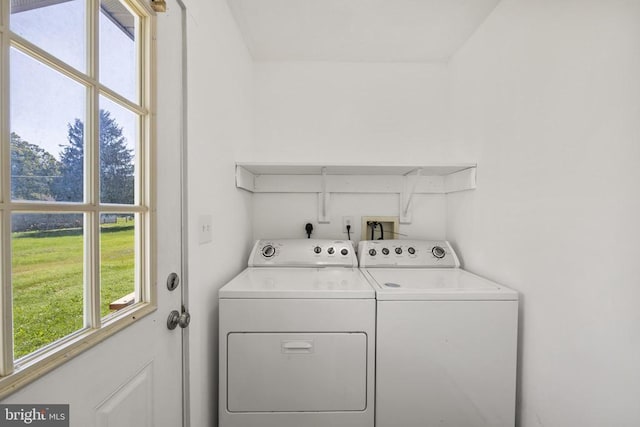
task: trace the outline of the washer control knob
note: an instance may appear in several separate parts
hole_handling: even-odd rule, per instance
[[[395,249],[395,253],[399,255],[402,254],[403,251],[402,248],[398,247],[396,248]]]
[[[377,253],[375,249],[370,249],[369,251],[369,255],[371,256],[375,256]]]
[[[264,257],[267,258],[273,257],[275,254],[275,248],[271,245],[267,245],[263,247],[261,252]]]
[[[411,247],[409,247],[408,250],[409,254],[414,255],[416,251],[415,248]]]
[[[384,248],[383,247],[382,252],[384,255],[388,255],[389,254],[389,250],[388,248]]]
[[[330,254],[334,254],[335,253],[335,249],[333,247],[329,247],[331,248],[328,248],[327,252]]]
[[[344,256],[348,255],[349,252],[348,249],[344,248],[341,250],[341,254]]]
[[[446,254],[444,249],[440,246],[434,246],[432,249],[432,253],[435,257],[440,259],[443,258],[444,258],[445,254]]]
[[[314,252],[317,254],[321,253],[322,250],[321,247],[317,246],[315,247],[314,248]]]

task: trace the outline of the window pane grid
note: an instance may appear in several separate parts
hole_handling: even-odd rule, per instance
[[[135,238],[138,225],[137,215],[121,213],[102,213],[100,217],[100,254],[101,258],[100,283],[100,294],[101,298],[100,313],[103,318],[114,312],[140,301],[139,296],[136,292],[137,275],[136,260],[137,248],[135,242]]]
[[[18,36],[13,34],[9,43],[12,47],[40,62],[50,67],[83,85],[89,88],[96,88],[100,94],[106,96],[138,114],[144,115],[148,114],[148,109],[144,107],[142,101],[138,102],[132,101],[116,91],[98,82],[97,79],[88,73],[83,73],[66,64],[58,59]],[[139,95],[138,99],[144,99]],[[140,89],[141,94],[144,90]]]
[[[9,144],[3,144],[1,155],[2,169],[0,176],[0,254],[2,258],[0,300],[2,315],[0,330],[0,377],[10,374],[16,366],[44,357],[59,344],[77,341],[78,335],[100,327],[103,322],[116,319],[115,313],[106,313],[105,302],[125,292],[134,294],[134,302],[150,301],[146,269],[148,265],[145,230],[148,212],[145,178],[144,147],[149,112],[145,104],[149,102],[140,70],[146,69],[149,57],[142,54],[149,48],[141,41],[149,39],[143,34],[148,14],[142,19],[138,16],[143,9],[133,9],[127,5],[134,18],[135,53],[133,57],[134,81],[133,91],[118,93],[116,84],[105,85],[99,81],[100,5],[93,1],[72,1],[69,5],[83,3],[86,8],[84,27],[86,40],[85,65],[63,61],[64,55],[45,50],[45,45],[23,31],[9,31],[9,1],[0,4],[0,38],[2,49],[0,60],[0,82],[7,89],[9,48],[84,87],[85,99],[84,117],[77,130],[82,130],[81,146],[84,175],[80,199],[65,201],[44,200],[43,191],[32,193],[30,197],[12,198],[12,182],[44,181],[54,176],[55,172],[37,175],[23,173],[11,179],[11,151]],[[49,231],[50,235],[72,239],[72,248],[67,246],[66,255],[73,256],[74,297],[71,306],[70,325],[56,325],[62,328],[44,341],[24,346],[26,324],[22,319],[12,323],[13,318],[23,315],[22,307],[14,312],[14,303],[29,297],[26,291],[30,284],[26,279],[29,259],[25,254],[27,240],[39,238],[44,240],[50,237],[34,236],[41,231],[15,233],[11,227],[21,217],[35,218],[50,215],[60,219],[78,215],[83,218],[81,226]],[[106,183],[108,176],[101,172],[106,156],[101,143],[101,107],[108,103],[114,110],[119,108],[130,116],[126,138],[121,141],[118,159],[125,164],[118,167],[124,171],[125,181],[112,180],[112,186],[130,186],[133,194],[124,200],[104,196],[100,178]],[[47,291],[54,295],[61,290],[65,274],[42,265],[45,274],[52,274],[44,282],[48,283]],[[9,135],[8,95],[3,94],[0,109],[2,135]],[[107,226],[102,222],[116,216],[116,224]],[[14,336],[18,330],[16,352],[10,344]],[[47,252],[57,253],[52,239]],[[13,283],[20,283],[19,292],[12,292]],[[116,286],[123,277],[124,284],[120,289]],[[77,296],[79,283],[82,287],[80,299]],[[83,254],[78,262],[78,253]]]
[[[87,115],[86,106],[87,102],[86,89],[62,74],[16,49],[10,48],[11,72],[10,85],[12,93],[10,106],[11,182],[11,199],[17,201],[37,200],[82,202],[82,182],[84,174],[82,163],[82,154],[85,141],[84,129]]]
[[[11,33],[11,38],[10,43],[11,47],[16,49],[23,53],[63,74],[79,83],[88,87],[96,85],[96,83],[89,75],[79,71],[46,52],[17,35]]]
[[[20,358],[82,329],[85,325],[83,310],[83,301],[84,273],[85,268],[83,244],[84,237],[83,214],[42,212],[36,213],[22,213],[14,212],[12,216],[12,275],[14,334],[14,358]]]
[[[33,44],[50,53],[66,63],[81,71],[85,71],[87,58],[86,49],[87,33],[86,24],[86,10],[88,2],[84,0],[69,0],[62,2],[54,2],[45,7],[33,7],[38,5],[21,2],[12,2],[10,28],[12,32],[28,40]],[[62,15],[65,19],[59,19]]]

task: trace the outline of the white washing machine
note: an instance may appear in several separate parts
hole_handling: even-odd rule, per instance
[[[376,393],[376,427],[410,427],[439,426],[462,427],[513,427],[515,422],[518,296],[515,291],[460,269],[458,258],[447,241],[384,240],[360,242],[358,253],[361,268],[376,290],[377,306]]]
[[[301,239],[297,240],[261,240],[256,243],[249,258],[249,267],[219,290],[220,317],[219,334],[219,421],[221,427],[374,427],[375,292],[358,268],[354,247],[350,241]]]

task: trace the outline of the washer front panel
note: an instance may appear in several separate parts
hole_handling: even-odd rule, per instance
[[[515,422],[515,389],[516,383],[518,302],[514,301],[379,301],[377,305],[376,388],[376,427],[415,427],[434,426],[477,427],[481,426],[500,427],[513,427]]]

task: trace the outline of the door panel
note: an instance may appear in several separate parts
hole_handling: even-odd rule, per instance
[[[151,364],[146,366],[122,387],[106,399],[97,409],[97,427],[118,427],[132,425],[143,427],[153,427],[153,416],[151,396],[153,395],[152,387],[153,371],[153,365]]]
[[[172,310],[181,310],[182,304],[183,280],[175,291],[168,291],[166,284],[167,276],[174,271],[182,277],[181,192],[181,165],[183,141],[182,106],[183,93],[182,62],[183,10],[177,0],[168,0],[167,13],[157,15],[157,90],[155,162],[156,191],[154,212],[156,241],[155,274],[158,307],[156,311],[83,353],[2,401],[2,403],[70,404],[70,426],[75,427],[147,426],[162,427],[174,427],[183,425],[183,392],[182,361],[183,329],[168,330],[166,326],[167,317]]]

